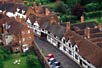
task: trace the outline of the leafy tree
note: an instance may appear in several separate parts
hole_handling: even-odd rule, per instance
[[[2,61],[0,59],[0,68],[4,68],[3,65]]]
[[[36,68],[37,63],[36,62],[36,58],[32,55],[28,55],[26,61],[29,68]]]
[[[72,9],[72,14],[78,17],[79,20],[80,18],[84,13],[84,7],[78,4],[79,5],[75,5]]]
[[[56,3],[55,8],[55,12],[60,12],[58,13],[66,14],[67,12],[67,5],[62,2],[63,1],[59,1],[57,2]]]

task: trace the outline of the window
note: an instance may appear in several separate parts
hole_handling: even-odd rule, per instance
[[[28,40],[31,40],[31,37],[28,37]]]
[[[22,38],[22,42],[26,41],[25,40],[25,38]]]
[[[21,43],[21,41],[18,42]]]
[[[27,32],[29,35],[30,31],[30,30],[28,30]]]
[[[63,47],[63,48],[66,52],[66,47],[64,46]]]
[[[91,68],[89,65],[88,68]]]
[[[23,30],[22,32],[23,36],[25,33]]]
[[[63,43],[65,43],[65,40],[63,40]]]
[[[72,55],[72,53],[69,49],[69,54]]]
[[[76,52],[78,52],[77,46],[75,49]]]
[[[78,59],[78,57],[75,53],[75,59],[79,60]]]
[[[69,42],[69,46],[71,49],[71,44]]]

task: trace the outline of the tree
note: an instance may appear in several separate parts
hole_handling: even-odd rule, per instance
[[[66,3],[70,8],[77,4],[80,4],[81,0],[63,0],[65,4]]]
[[[60,12],[58,13],[66,14],[67,12],[67,5],[62,2],[63,1],[60,1],[56,2],[55,12]]]
[[[27,64],[29,68],[36,68],[37,63],[36,62],[36,58],[32,55],[28,55],[26,59]]]
[[[78,17],[79,20],[81,16],[84,15],[84,7],[79,4],[75,5],[72,9],[72,14]]]
[[[3,65],[2,61],[0,59],[0,68],[4,68]]]

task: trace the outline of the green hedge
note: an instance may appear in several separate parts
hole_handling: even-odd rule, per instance
[[[91,12],[85,13],[85,18],[87,19],[91,18],[102,17],[102,11],[95,11]]]
[[[60,16],[60,20],[61,22],[65,22],[70,21],[71,23],[75,23],[77,19],[77,17],[76,16],[68,15],[61,14]]]
[[[76,23],[77,19],[77,17],[75,16],[70,15],[66,17],[68,18],[67,19],[72,23]]]

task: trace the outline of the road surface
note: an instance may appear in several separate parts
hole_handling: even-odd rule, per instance
[[[54,55],[57,61],[61,62],[62,66],[65,68],[80,68],[78,64],[77,64],[67,56],[60,51],[51,44],[45,40],[41,39],[37,37],[35,37],[35,41],[41,49],[44,54],[47,55],[49,53],[55,54]]]

